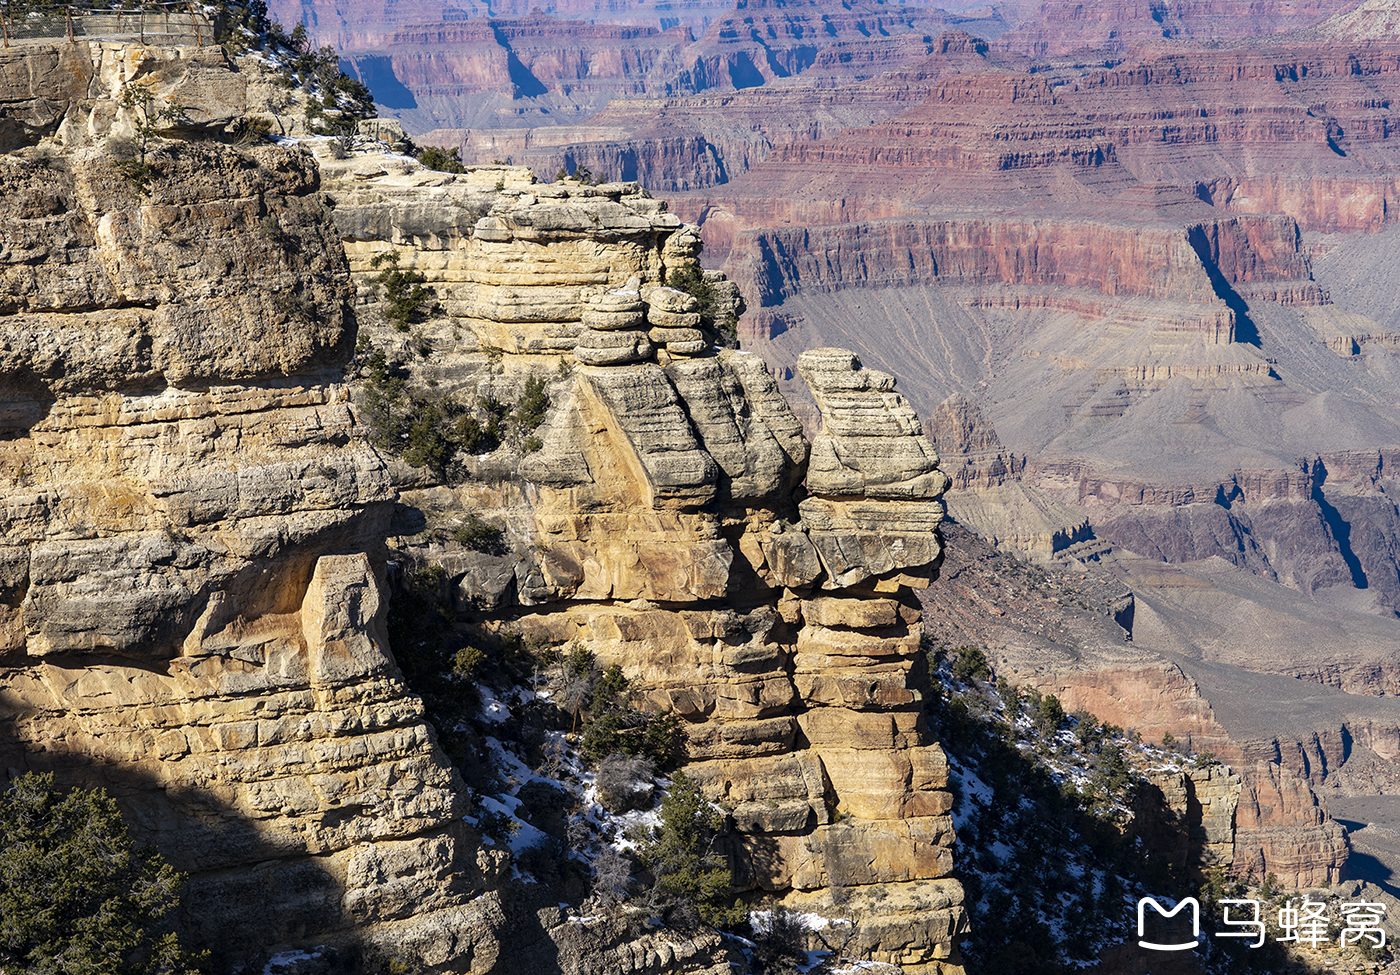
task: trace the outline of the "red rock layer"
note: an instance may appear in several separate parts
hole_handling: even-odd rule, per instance
[[[1009,284],[1081,289],[1081,293],[1059,296],[1081,310],[1090,296],[1151,298],[1182,304],[1211,305],[1217,298],[1206,267],[1218,268],[1225,281],[1291,281],[1311,275],[1291,219],[1235,217],[1201,222],[1187,228],[1068,220],[1051,221],[1007,218],[939,220],[931,219],[890,219],[856,224],[757,231],[739,235],[729,250],[729,265],[746,273],[742,280],[752,305],[776,304],[798,291],[832,291],[847,287],[914,286],[936,281],[962,285]],[[1231,341],[1226,321],[1213,314],[1198,326],[1214,341]]]
[[[1204,0],[1164,3],[1147,0],[1045,0],[1017,29],[1001,37],[999,46],[1039,56],[1058,55],[1088,49],[1122,50],[1128,47],[1184,39],[1208,40],[1252,37],[1309,26],[1355,5],[1355,0]]]
[[[367,51],[387,53],[395,78],[411,91],[449,91],[464,98],[478,92],[515,90],[528,97],[551,91],[604,89],[610,93],[641,93],[644,76],[690,41],[689,32],[683,28],[667,30],[565,21],[539,15],[514,21],[476,20],[397,29],[389,33],[371,28],[351,34],[343,41],[350,52]]]

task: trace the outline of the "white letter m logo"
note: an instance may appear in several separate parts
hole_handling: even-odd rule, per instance
[[[1199,903],[1195,898],[1189,897],[1182,900],[1170,911],[1165,910],[1154,898],[1144,897],[1138,901],[1137,916],[1137,934],[1140,939],[1145,937],[1145,907],[1150,904],[1157,914],[1166,919],[1174,917],[1189,905],[1191,909],[1192,937],[1198,939],[1199,935]],[[1189,950],[1198,947],[1198,940],[1175,944],[1159,944],[1139,939],[1140,947],[1151,950],[1168,951]]]

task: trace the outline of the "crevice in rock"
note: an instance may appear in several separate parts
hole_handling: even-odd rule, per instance
[[[1248,305],[1225,279],[1216,262],[1212,258],[1204,227],[1196,225],[1189,228],[1187,233],[1188,241],[1200,260],[1215,293],[1235,315],[1234,338],[1236,342],[1260,347],[1260,338],[1258,328],[1249,314]]]
[[[1338,550],[1351,576],[1352,584],[1357,590],[1369,589],[1369,581],[1359,559],[1352,548],[1351,541],[1351,526],[1325,497],[1322,488],[1327,476],[1327,469],[1322,459],[1318,458],[1315,464],[1315,475],[1311,495],[1312,499],[1318,506],[1325,522],[1337,544]]]

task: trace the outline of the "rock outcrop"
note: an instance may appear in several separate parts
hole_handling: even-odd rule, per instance
[[[449,177],[373,152],[318,164],[304,148],[183,141],[153,143],[140,169],[122,165],[94,140],[122,132],[111,98],[132,75],[110,68],[110,89],[18,134],[62,138],[0,157],[5,248],[0,266],[4,567],[0,625],[0,766],[110,788],[135,831],[192,878],[182,933],[232,963],[275,945],[387,956],[440,970],[525,971],[545,953],[569,971],[709,971],[728,966],[708,936],[632,935],[611,922],[586,930],[509,879],[507,853],[484,844],[465,822],[467,791],[401,676],[384,626],[390,576],[422,562],[440,563],[465,627],[561,644],[577,641],[621,668],[651,707],[683,720],[694,779],[730,812],[725,842],[739,888],[834,912],[840,891],[863,918],[853,937],[867,955],[931,972],[957,969],[956,941],[965,924],[953,861],[946,760],[924,725],[919,608],[909,589],[935,576],[945,475],[894,379],[835,349],[805,359],[826,420],[812,473],[801,427],[761,359],[717,346],[695,297],[665,285],[695,271],[699,237],[634,184],[536,186],[527,170],[499,165]],[[508,397],[530,377],[547,377],[550,405],[532,437],[456,460],[452,480],[373,448],[342,371],[368,343],[418,386],[446,395]],[[373,314],[374,255],[389,253],[435,288],[440,315],[402,332]],[[412,530],[416,513],[450,520],[472,511],[504,523],[505,554],[486,554]],[[192,77],[155,57],[154,96],[168,100]],[[711,274],[706,294],[721,315],[739,308],[736,289]],[[112,66],[152,64],[143,52],[110,52]],[[615,335],[627,336],[627,355],[596,356]]]
[[[865,369],[852,353],[821,349],[802,365],[822,406],[823,429],[811,449],[772,376],[756,356],[714,347],[691,296],[659,284],[696,263],[697,238],[632,184],[511,186],[502,171],[501,188],[468,237],[423,232],[349,243],[353,266],[367,279],[372,255],[394,246],[400,266],[420,269],[438,291],[447,321],[433,326],[434,357],[419,367],[405,354],[403,364],[470,402],[488,388],[501,397],[533,375],[549,378],[551,407],[530,451],[507,444],[493,456],[464,460],[475,472],[470,482],[406,488],[402,499],[448,524],[469,512],[503,526],[512,552],[489,557],[440,541],[401,540],[403,556],[443,563],[466,626],[556,645],[577,641],[596,653],[601,667],[616,663],[654,709],[682,717],[689,742],[688,774],[730,812],[729,853],[739,889],[776,894],[810,909],[842,911],[828,890],[843,890],[862,906],[861,944],[871,956],[932,971],[950,963],[963,920],[960,889],[953,879],[946,760],[923,726],[918,610],[908,587],[928,585],[942,551],[936,534],[947,477],[892,377]],[[360,163],[325,169],[341,227],[369,225],[357,215],[403,180],[391,173],[364,181]],[[511,581],[481,592],[488,559]],[[480,169],[454,181],[465,194],[495,173]],[[881,884],[903,893],[875,909],[872,890]],[[456,220],[451,188],[444,185],[440,221]],[[396,332],[386,327],[371,334],[392,348]]]
[[[0,672],[0,768],[56,771],[60,781],[108,787],[136,832],[192,877],[184,933],[226,957],[311,937],[346,949],[401,942],[441,960],[444,917],[465,933],[479,909],[463,907],[481,882],[459,818],[465,808],[461,784],[400,678],[381,625],[386,601],[382,540],[393,510],[393,485],[382,459],[364,444],[339,373],[350,343],[348,266],[322,200],[314,160],[302,150],[184,143],[151,152],[143,184],[132,181],[99,147],[77,143],[11,152],[0,159],[5,249],[0,264],[5,433],[0,445],[5,573]],[[100,102],[72,106],[62,125],[112,111]],[[112,61],[141,65],[140,51]]]
[[[1151,787],[1142,790],[1136,798],[1132,829],[1143,839],[1155,860],[1165,861],[1174,877],[1198,880],[1210,869],[1222,866],[1229,868],[1235,860],[1236,817],[1242,789],[1240,776],[1222,765],[1181,770],[1150,768],[1145,773]]]

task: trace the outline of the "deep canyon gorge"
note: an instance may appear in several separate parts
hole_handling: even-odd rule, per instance
[[[884,3],[391,4],[274,0],[269,12],[329,46],[416,143],[458,151],[464,172],[437,172],[367,135],[313,136],[314,94],[289,85],[258,44],[27,37],[0,53],[0,416],[0,772],[53,771],[62,785],[105,787],[134,833],[190,878],[174,927],[223,966],[344,964],[442,972],[759,972],[753,946],[657,909],[602,910],[585,877],[639,815],[588,820],[561,771],[603,718],[679,736],[667,782],[691,782],[722,816],[713,851],[745,907],[816,917],[805,946],[918,974],[1070,963],[987,941],[995,864],[990,754],[968,728],[983,718],[1077,790],[1072,729],[1116,725],[1139,786],[1111,815],[1176,898],[1212,876],[1400,903],[1400,481],[1400,302],[1392,285],[1400,258],[1400,6],[1388,0],[903,6]],[[1158,959],[1134,948],[1129,910],[1091,905],[1115,926],[1090,951],[1089,972],[1147,972]],[[571,659],[591,682],[616,681],[624,709],[569,704]],[[1062,711],[1041,740],[1011,710],[1052,697]],[[1113,872],[1101,850],[1069,868],[1099,897]],[[155,126],[123,95],[135,84],[177,111]],[[553,882],[523,837],[565,864]],[[128,166],[143,125],[156,148]]]

